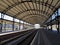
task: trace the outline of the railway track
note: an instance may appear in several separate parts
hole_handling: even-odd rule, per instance
[[[20,45],[20,42],[22,45],[22,42],[26,43],[23,41],[27,39],[27,42],[30,38],[32,40],[35,34],[36,30],[32,31],[23,32],[18,35],[11,38],[9,38],[7,37],[9,36],[5,37],[9,39],[3,40],[1,40],[0,45],[18,45],[16,44]],[[31,35],[32,35],[32,36],[31,37]]]

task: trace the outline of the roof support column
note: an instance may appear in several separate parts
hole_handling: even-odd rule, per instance
[[[4,16],[1,12],[1,19],[0,28],[0,32],[2,32],[3,28],[3,20]]]
[[[58,25],[57,31],[59,34],[59,26],[60,28],[59,23],[59,17],[57,17],[57,21]]]
[[[24,28],[24,21],[23,23],[23,30]]]
[[[52,23],[51,25],[51,32],[52,30]]]
[[[19,31],[20,29],[20,19],[19,21]]]
[[[51,20],[50,25],[51,23],[50,27],[51,25],[51,32],[52,30],[52,18],[51,16]]]
[[[47,31],[49,29],[47,24]]]
[[[12,31],[14,31],[14,16],[13,18],[13,22],[12,27]]]
[[[47,27],[48,27],[46,24],[45,28],[47,31]]]
[[[6,33],[6,21],[4,24],[4,29]]]
[[[58,11],[57,9],[57,22],[58,26],[57,31],[59,34],[59,26],[60,28],[59,23],[59,19],[58,14],[59,16]]]

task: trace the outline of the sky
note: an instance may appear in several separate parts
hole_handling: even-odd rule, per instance
[[[36,29],[40,28],[40,25],[39,24],[35,24],[34,26]]]

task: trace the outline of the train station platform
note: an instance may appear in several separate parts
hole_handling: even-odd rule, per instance
[[[60,45],[60,0],[0,0],[0,45]]]

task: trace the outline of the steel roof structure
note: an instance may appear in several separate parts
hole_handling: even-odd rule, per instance
[[[6,14],[15,18],[20,19],[33,24],[38,24],[36,23],[40,24],[44,24],[42,23],[44,22],[53,14],[51,13],[55,13],[53,12],[60,7],[60,0],[0,0],[0,12]]]

